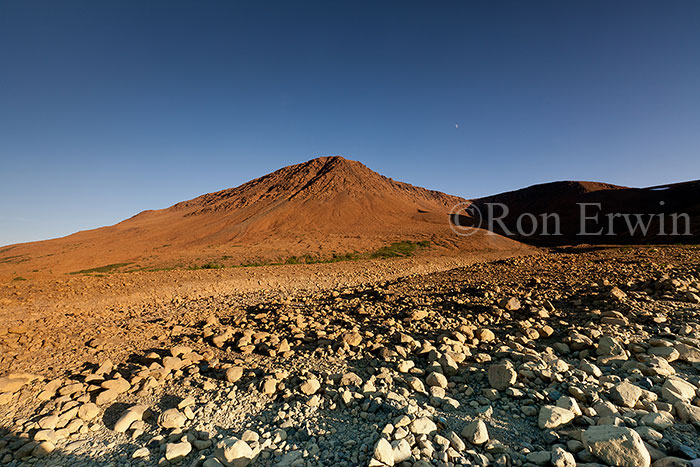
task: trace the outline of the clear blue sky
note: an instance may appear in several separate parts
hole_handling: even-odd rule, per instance
[[[395,179],[471,198],[558,179],[582,179],[641,186],[700,178],[700,1],[513,1],[375,2],[83,1],[0,1],[0,244],[50,238],[117,222],[145,209],[162,208],[203,193],[231,187],[281,167],[323,155],[341,154]]]

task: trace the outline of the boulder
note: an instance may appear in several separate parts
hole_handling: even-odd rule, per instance
[[[251,447],[246,442],[233,437],[222,439],[217,444],[215,454],[216,458],[223,464],[228,467],[245,467],[251,463],[254,457],[254,453]]]
[[[170,443],[166,444],[165,457],[169,462],[175,463],[183,459],[191,452],[192,448],[191,444],[187,441],[183,441],[178,443]]]
[[[391,444],[385,438],[380,438],[376,444],[374,450],[374,459],[380,462],[389,466],[393,466],[395,462],[394,452]]]
[[[421,417],[414,420],[410,423],[409,428],[410,432],[417,435],[433,433],[437,431],[437,426],[433,421],[426,417]]]
[[[309,378],[300,385],[300,391],[307,395],[312,395],[316,393],[320,389],[321,385],[319,381],[315,378]]]
[[[570,422],[575,418],[575,414],[570,410],[556,406],[546,405],[541,408],[538,417],[538,424],[541,429],[553,429],[565,425]]]
[[[643,389],[625,380],[612,388],[610,393],[612,401],[619,405],[630,408],[633,408],[643,393]]]
[[[242,378],[244,371],[243,367],[235,366],[226,369],[225,376],[225,380],[230,383],[234,383],[238,381]]]
[[[126,432],[135,421],[142,420],[144,414],[148,408],[146,405],[139,404],[131,407],[125,411],[117,421],[114,426],[114,430],[118,432]]]
[[[480,445],[485,443],[489,440],[489,436],[487,427],[485,423],[481,420],[476,420],[471,422],[465,426],[461,433],[465,440],[474,445]]]
[[[165,411],[159,416],[158,423],[161,427],[168,429],[178,429],[183,427],[187,420],[186,416],[179,411],[177,408],[172,408]]]
[[[609,465],[620,467],[650,467],[651,457],[639,434],[630,428],[611,425],[601,425],[588,428],[582,435],[582,441],[585,447],[589,452]]]
[[[511,365],[503,363],[499,364],[495,364],[490,366],[488,370],[488,378],[490,386],[499,391],[503,391],[512,385],[517,380],[517,374]]]

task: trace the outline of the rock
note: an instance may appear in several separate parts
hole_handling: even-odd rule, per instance
[[[495,335],[491,330],[484,328],[483,328],[476,331],[475,336],[482,342],[490,342],[494,340],[495,340]]]
[[[697,294],[690,291],[686,292],[686,297],[689,302],[697,304],[700,304],[700,296],[697,295]]]
[[[560,407],[549,405],[541,407],[538,418],[538,424],[541,429],[553,429],[565,425],[570,422],[575,418],[575,414],[571,411]]]
[[[313,378],[308,379],[300,385],[300,391],[307,395],[312,395],[316,393],[320,389],[321,385],[319,381]]]
[[[250,446],[246,442],[233,437],[229,438],[226,438],[218,442],[216,446],[215,456],[221,463],[228,467],[246,467],[253,459],[254,453]]]
[[[425,310],[415,310],[410,313],[410,314],[407,319],[409,321],[419,321],[424,319],[428,317],[429,316],[429,312]]]
[[[487,427],[485,423],[481,420],[475,420],[466,425],[462,431],[461,434],[464,439],[470,443],[474,445],[480,445],[485,443],[489,440],[489,436]]]
[[[99,393],[96,398],[95,403],[98,405],[104,405],[112,402],[117,399],[120,393],[118,391],[111,389],[105,390]]]
[[[596,351],[597,356],[613,356],[624,355],[624,347],[615,339],[611,337],[607,336],[603,336],[599,341]]]
[[[352,372],[347,373],[343,374],[340,380],[339,384],[342,386],[353,386],[362,387],[362,379],[356,374]]]
[[[37,397],[41,401],[45,401],[49,400],[54,397],[59,388],[63,385],[63,380],[59,378],[51,381],[46,384],[41,392]]]
[[[278,381],[272,376],[267,376],[262,379],[261,385],[261,393],[268,395],[272,395],[276,393],[277,389]]]
[[[4,377],[0,377],[0,393],[14,393],[18,391],[25,385],[39,378],[38,376],[26,373],[12,373]]]
[[[250,430],[246,430],[241,436],[242,440],[250,443],[254,443],[259,441],[260,437],[258,433],[254,431]]]
[[[90,402],[91,403],[86,403],[80,406],[77,414],[79,418],[85,421],[90,421],[94,419],[98,416],[100,412],[100,408],[95,404]]]
[[[411,433],[419,435],[422,434],[428,434],[433,433],[437,431],[437,426],[433,421],[426,417],[421,417],[412,421],[409,426],[409,429]]]
[[[303,451],[291,451],[284,454],[275,465],[278,467],[293,467],[301,466],[303,461],[302,456],[303,458]]]
[[[139,459],[146,458],[150,456],[150,452],[148,448],[146,447],[142,447],[138,449],[132,454],[132,459]]]
[[[670,416],[670,414],[666,415],[663,413],[652,413],[654,412],[642,416],[641,423],[647,426],[649,426],[657,430],[662,431],[674,424],[673,420]]]
[[[108,380],[101,383],[101,387],[107,390],[111,390],[116,392],[117,394],[121,394],[127,391],[130,387],[130,383],[122,378],[115,378],[117,379]]]
[[[456,376],[459,372],[459,366],[449,354],[445,353],[438,359],[438,363],[441,365],[442,373],[447,377]]]
[[[582,435],[582,440],[585,447],[589,452],[609,465],[621,467],[650,467],[651,457],[639,434],[630,428],[611,425],[601,425],[588,428]]]
[[[674,405],[677,414],[679,419],[685,422],[693,424],[700,428],[700,407],[694,406],[686,402],[681,401],[677,401]]]
[[[426,384],[431,387],[447,388],[448,382],[446,377],[442,374],[438,372],[431,372],[426,379]]]
[[[446,436],[450,443],[451,447],[455,449],[457,452],[461,452],[466,449],[466,445],[462,439],[453,431],[449,431]]]
[[[668,377],[662,387],[662,398],[668,402],[673,403],[680,401],[685,402],[689,402],[696,396],[696,387],[682,379],[675,377]]]
[[[700,363],[700,349],[687,344],[685,343],[679,342],[674,344],[674,348],[679,352],[679,359],[685,361],[689,363]]]
[[[574,413],[575,416],[583,415],[579,405],[575,399],[571,397],[567,396],[562,396],[556,401],[556,406],[566,409]]]
[[[231,333],[228,330],[221,333],[214,335],[211,340],[213,345],[218,348],[223,348],[227,341],[232,337]]]
[[[554,446],[554,448],[552,449],[550,462],[553,467],[576,467],[577,463],[573,455],[560,446]]]
[[[135,421],[142,420],[144,414],[148,408],[146,405],[139,404],[131,407],[125,411],[117,421],[114,427],[114,431],[119,432],[126,432]]]
[[[191,396],[187,396],[182,400],[178,403],[177,408],[181,410],[195,405],[196,404],[196,400]]]
[[[628,381],[623,381],[611,389],[611,397],[612,401],[619,405],[630,408],[634,407],[643,393],[643,389],[637,386],[632,384]]]
[[[693,467],[694,464],[690,461],[683,459],[675,457],[666,457],[655,461],[652,465],[652,467]]]
[[[602,372],[599,367],[594,364],[587,361],[582,361],[579,366],[580,369],[588,374],[593,376],[597,378],[599,378],[602,376]]]
[[[649,349],[648,354],[651,355],[660,357],[665,359],[670,362],[677,360],[680,356],[680,353],[673,347],[659,346],[661,347],[653,347]]]
[[[489,384],[495,389],[502,391],[514,384],[517,378],[517,373],[510,364],[494,364],[489,367],[488,372],[488,376]]]
[[[610,297],[615,299],[619,301],[623,301],[626,297],[627,299],[627,294],[621,290],[617,287],[613,287],[610,291],[609,294]]]
[[[551,458],[551,451],[534,451],[527,454],[526,457],[527,461],[537,465],[549,465]]]
[[[412,455],[411,451],[411,447],[406,439],[401,439],[392,442],[392,446],[395,464],[403,462],[409,459]]]
[[[235,366],[226,369],[225,376],[225,380],[230,383],[234,383],[238,381],[242,378],[244,371],[243,367]]]
[[[385,438],[380,438],[376,444],[374,450],[374,459],[380,462],[389,466],[393,466],[395,462],[394,452],[391,444]]]
[[[174,463],[179,461],[186,457],[191,451],[192,447],[190,443],[186,441],[184,441],[177,443],[170,443],[166,444],[165,458],[169,461]]]
[[[215,457],[212,457],[208,458],[203,462],[202,467],[221,467],[225,464],[223,464]]]
[[[51,430],[55,429],[60,419],[57,415],[50,415],[41,418],[37,422],[40,428],[45,429],[51,429]]]
[[[37,431],[34,435],[34,441],[49,441],[55,443],[59,441],[59,437],[56,431],[52,429],[44,429]]]
[[[351,347],[355,347],[360,345],[362,341],[362,335],[356,331],[350,331],[342,334],[341,337],[341,342]]]
[[[172,408],[165,411],[159,416],[158,420],[158,424],[162,427],[168,429],[178,429],[183,427],[187,420],[186,416],[179,411],[177,408]]]
[[[409,387],[415,391],[421,393],[425,393],[426,391],[425,387],[423,383],[419,378],[411,376],[406,378],[406,381]]]
[[[35,446],[31,453],[32,456],[40,459],[46,456],[51,453],[55,450],[55,446],[52,442],[48,441],[44,441]]]
[[[511,311],[515,311],[520,309],[521,308],[521,304],[519,300],[515,297],[511,297],[506,299],[502,299],[499,303],[500,306],[505,309]]]

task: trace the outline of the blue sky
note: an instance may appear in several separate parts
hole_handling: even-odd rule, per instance
[[[197,195],[237,185],[281,167],[323,155],[341,154],[395,179],[466,197],[476,197],[554,180],[577,179],[643,186],[700,178],[700,1],[562,1],[328,2],[129,1],[97,2],[16,0],[0,2],[0,245],[54,237],[117,222],[145,209],[162,208]]]

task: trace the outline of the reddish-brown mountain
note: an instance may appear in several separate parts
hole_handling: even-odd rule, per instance
[[[65,273],[122,263],[131,263],[120,269],[199,265],[208,262],[240,264],[261,260],[283,260],[292,256],[310,255],[325,258],[357,251],[368,252],[397,241],[430,241],[434,248],[473,250],[508,250],[523,247],[519,243],[499,236],[479,234],[466,238],[457,237],[450,229],[448,215],[451,208],[464,199],[392,180],[374,172],[362,164],[336,156],[318,158],[304,163],[286,167],[237,187],[212,193],[159,210],[146,211],[115,225],[78,233],[59,239],[15,245],[0,249],[0,274],[13,274],[36,270],[42,272]]]

